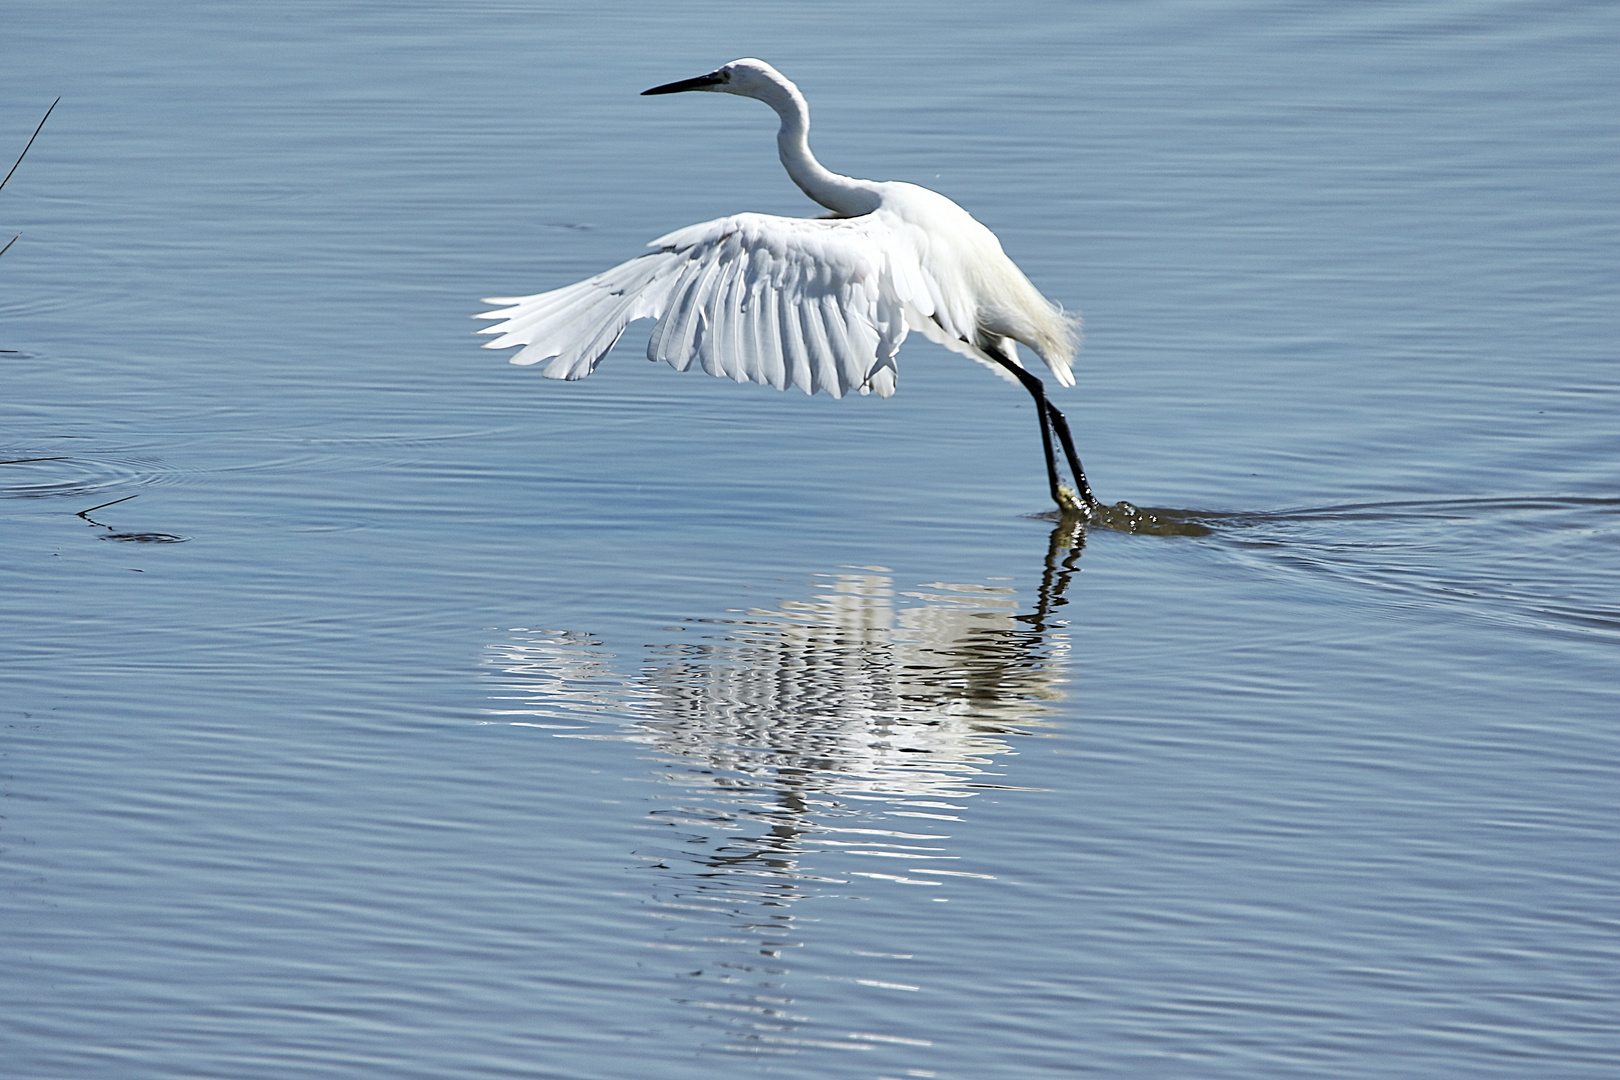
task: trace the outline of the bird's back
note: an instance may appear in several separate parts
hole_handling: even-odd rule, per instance
[[[995,234],[949,198],[921,186],[900,182],[881,183],[882,203],[874,216],[886,219],[898,242],[914,252],[922,278],[930,283],[931,305],[920,313],[950,339],[941,341],[954,349],[957,341],[982,351],[991,351],[1003,337],[1014,339],[1039,354],[1063,385],[1073,385],[1071,366],[1078,344],[1078,322],[1044,297],[1003,250]],[[925,324],[915,327],[936,340],[942,339]]]

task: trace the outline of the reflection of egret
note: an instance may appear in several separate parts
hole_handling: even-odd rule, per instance
[[[870,567],[817,576],[823,586],[810,598],[693,622],[715,633],[662,646],[635,677],[616,671],[602,642],[559,630],[496,646],[511,707],[493,711],[512,722],[650,744],[670,759],[756,776],[792,771],[795,791],[886,798],[929,795],[960,796],[981,783],[986,763],[1009,748],[1003,739],[1041,728],[1050,703],[1061,698],[1067,643],[1056,620],[1085,534],[1072,517],[1055,528],[1033,611],[1019,615],[1016,593],[1010,586],[940,583],[897,591],[886,568]],[[631,726],[611,733],[589,731],[602,722]]]
[[[1073,515],[1054,529],[1038,594],[1025,614],[1012,587],[999,582],[895,587],[891,570],[853,566],[818,576],[810,596],[689,623],[705,636],[661,648],[634,673],[619,673],[603,642],[579,634],[526,632],[494,647],[503,707],[493,711],[509,722],[553,729],[558,735],[637,742],[662,764],[663,778],[681,791],[663,797],[645,820],[654,827],[636,853],[656,871],[656,910],[664,933],[655,944],[691,956],[683,999],[727,1022],[730,1049],[773,1053],[816,1046],[913,1054],[928,1041],[905,1032],[850,1034],[816,1030],[792,1003],[782,956],[804,942],[797,902],[872,887],[911,887],[919,900],[940,896],[953,880],[988,878],[951,849],[951,834],[977,793],[1016,790],[997,766],[1023,740],[1049,731],[1051,707],[1064,693],[1067,642],[1058,619],[1085,534]],[[918,989],[905,958],[874,952],[857,961],[859,979],[840,971],[852,994]]]
[[[704,76],[652,88],[645,94],[710,91],[753,97],[773,107],[782,120],[777,139],[781,160],[794,183],[832,214],[815,220],[746,213],[680,229],[650,244],[657,250],[574,285],[532,296],[486,300],[506,307],[478,317],[504,320],[481,332],[501,335],[485,347],[526,346],[512,361],[526,365],[551,358],[544,375],[571,380],[587,377],[632,320],[657,318],[647,355],[685,371],[695,362],[712,375],[838,397],[851,390],[888,397],[897,387],[896,351],[911,329],[1022,384],[1036,403],[1051,494],[1061,510],[1086,515],[1097,509],[1062,413],[1048,401],[1041,381],[1023,367],[1015,348],[1020,342],[1040,356],[1060,384],[1071,387],[1076,322],[1043,297],[1005,253],[994,234],[946,197],[913,184],[869,181],[835,174],[820,165],[807,147],[808,107],[795,85],[763,61],[742,58]],[[1060,482],[1053,446],[1054,431],[1060,441],[1079,493]]]

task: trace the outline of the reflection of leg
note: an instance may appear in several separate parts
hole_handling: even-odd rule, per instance
[[[988,355],[1017,378],[1034,399],[1040,427],[1051,496],[1063,513],[1090,513],[1087,504],[1080,503],[1073,494],[1064,490],[1059,480],[1052,440],[1052,416],[1062,419],[1046,398],[1042,382],[997,349],[986,350]]]
[[[1084,473],[1082,465],[1076,453],[1066,418],[1054,405],[1047,401],[1051,422],[1061,442],[1080,495],[1089,516],[1100,508],[1100,504],[1093,494]]]
[[[1067,604],[1065,594],[1076,569],[1086,538],[1086,519],[1074,514],[1065,514],[1060,516],[1050,535],[1041,584],[1034,612],[1027,616],[1017,616],[1018,620],[1030,623],[1034,631],[1043,632],[1050,628],[1049,624],[1055,610]]]

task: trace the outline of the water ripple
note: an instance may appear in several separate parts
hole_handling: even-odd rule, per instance
[[[1203,518],[1246,562],[1365,592],[1370,591],[1464,609],[1472,616],[1533,628],[1620,638],[1620,568],[1614,556],[1620,533],[1620,498],[1562,496],[1523,496],[1367,503]]]
[[[159,458],[114,452],[94,452],[67,454],[53,453],[35,448],[0,450],[0,498],[44,498],[93,495],[131,486],[144,486],[173,482],[179,473]]]

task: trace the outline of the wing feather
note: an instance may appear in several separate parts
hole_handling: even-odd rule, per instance
[[[906,237],[878,215],[847,219],[802,219],[743,214],[683,228],[654,241],[655,251],[573,285],[532,296],[490,299],[501,308],[478,316],[501,321],[479,332],[496,336],[485,347],[525,346],[512,360],[524,365],[551,359],[543,374],[573,380],[588,376],[634,319],[656,318],[647,355],[684,371],[697,364],[710,374],[782,388],[793,384],[808,393],[894,392],[895,353],[911,324],[907,308],[937,309],[939,288],[929,281]]]
[[[812,295],[797,304],[795,309],[807,358],[811,371],[813,393],[820,390],[828,390],[835,398],[843,395],[834,360],[830,352],[821,318],[819,298]]]
[[[751,332],[750,341],[764,371],[768,372],[772,385],[779,390],[785,390],[792,380],[783,340],[776,295],[759,280],[751,284],[751,303],[754,317],[748,321]]]
[[[808,394],[813,394],[816,388],[799,316],[800,302],[786,290],[776,292],[775,303],[778,327],[786,362],[793,384]]]
[[[747,255],[725,264],[713,306],[714,318],[710,347],[716,374],[741,382],[748,381],[748,361],[753,360],[741,343],[740,325],[745,317]]]
[[[699,352],[693,347],[695,342],[701,342],[707,317],[703,305],[722,264],[717,260],[689,260],[681,279],[672,291],[669,308],[663,315],[655,329],[648,348],[648,359],[666,361],[677,370],[684,371],[689,369],[694,360],[701,359]]]
[[[658,252],[630,261],[567,288],[527,297],[489,299],[485,302],[509,305],[478,317],[505,320],[479,333],[501,335],[485,347],[526,346],[511,361],[525,366],[555,357],[544,373],[551,378],[579,379],[590,373],[630,322],[662,310],[677,260],[670,252]]]
[[[838,294],[829,292],[821,296],[819,306],[819,321],[821,332],[827,344],[828,355],[835,370],[841,393],[860,387],[864,383],[870,363],[860,364],[853,355],[846,328],[847,324],[841,304],[842,297]]]

